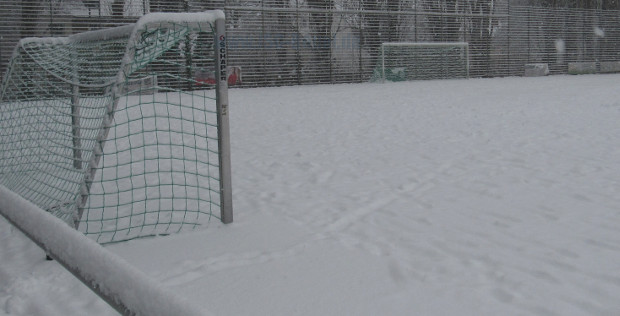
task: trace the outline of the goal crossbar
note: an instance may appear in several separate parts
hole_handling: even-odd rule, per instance
[[[210,218],[212,210],[219,209],[219,219],[226,224],[232,222],[232,198],[229,121],[226,69],[226,38],[224,13],[219,10],[194,13],[154,13],[143,16],[134,24],[57,38],[25,38],[18,42],[6,73],[0,97],[0,183],[44,209],[89,234],[90,229],[99,230],[95,234],[105,234],[104,243],[163,233],[173,229],[199,225],[198,216]],[[212,70],[216,79],[214,85],[201,87],[193,77],[194,73],[205,67]],[[149,202],[153,196],[160,202],[157,206]],[[133,133],[138,124],[142,134]],[[118,235],[119,224],[125,237]]]

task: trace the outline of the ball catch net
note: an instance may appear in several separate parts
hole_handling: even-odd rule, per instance
[[[174,232],[204,224],[214,217],[226,222],[232,221],[227,85],[226,80],[226,45],[224,15],[220,10],[198,13],[155,13],[144,16],[135,24],[60,38],[29,38],[21,40],[15,50],[2,84],[0,107],[0,183],[45,210],[64,220],[103,243]],[[213,85],[196,81],[196,72],[213,70],[217,79]]]

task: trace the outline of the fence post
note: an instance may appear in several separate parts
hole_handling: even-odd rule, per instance
[[[225,19],[218,19],[215,21],[216,31],[214,35],[214,40],[216,48],[216,66],[215,71],[216,81],[218,137],[218,149],[220,177],[220,197],[221,221],[226,224],[231,223],[233,219],[231,172],[230,130],[229,123],[227,71],[226,62],[227,56],[226,27],[226,23]]]
[[[507,75],[511,76],[512,74],[513,76],[512,70],[511,49],[511,9],[510,4],[510,0],[507,3],[507,30],[508,28],[507,35]]]
[[[267,59],[265,53],[266,48],[266,44],[265,23],[265,18],[264,1],[266,0],[262,0],[261,3],[261,8],[260,12],[261,18],[261,45],[262,67],[263,73],[262,77],[264,81],[263,84],[267,83],[268,79],[266,79],[267,69]]]
[[[301,39],[299,9],[299,0],[297,0],[296,3],[296,47],[297,75],[297,84],[301,86],[301,75],[302,69],[301,64],[301,60],[300,43]]]
[[[527,62],[529,63],[531,62],[530,58],[531,54],[530,41],[530,25],[531,11],[531,7],[528,7],[526,30],[527,28]]]
[[[359,33],[358,39],[359,38],[358,48],[359,66],[359,82],[363,82],[363,60],[362,56],[363,52],[362,46],[364,41],[363,30],[362,31],[363,25],[360,18],[359,21],[359,25],[358,29]]]

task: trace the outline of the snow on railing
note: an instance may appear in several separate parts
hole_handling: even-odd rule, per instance
[[[188,315],[209,315],[207,311],[198,308],[182,298],[164,289],[162,285],[154,281],[145,274],[118,256],[107,250],[95,242],[54,216],[46,212],[0,184],[0,214],[32,240],[47,253],[121,314],[126,315],[147,315],[151,316]]]

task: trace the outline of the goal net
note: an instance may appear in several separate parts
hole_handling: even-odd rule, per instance
[[[64,220],[101,243],[115,242],[145,236],[171,233],[205,224],[213,217],[226,222],[232,221],[232,210],[226,67],[226,46],[224,14],[220,10],[198,13],[155,13],[144,16],[135,24],[60,38],[23,38],[16,47],[3,81],[0,102],[0,183],[45,210]],[[216,80],[211,84],[197,83],[195,73],[208,68],[215,73]]]
[[[468,43],[462,42],[399,42],[397,43],[382,43],[373,76],[373,80],[378,81],[400,81],[457,78],[469,78],[469,62]]]

